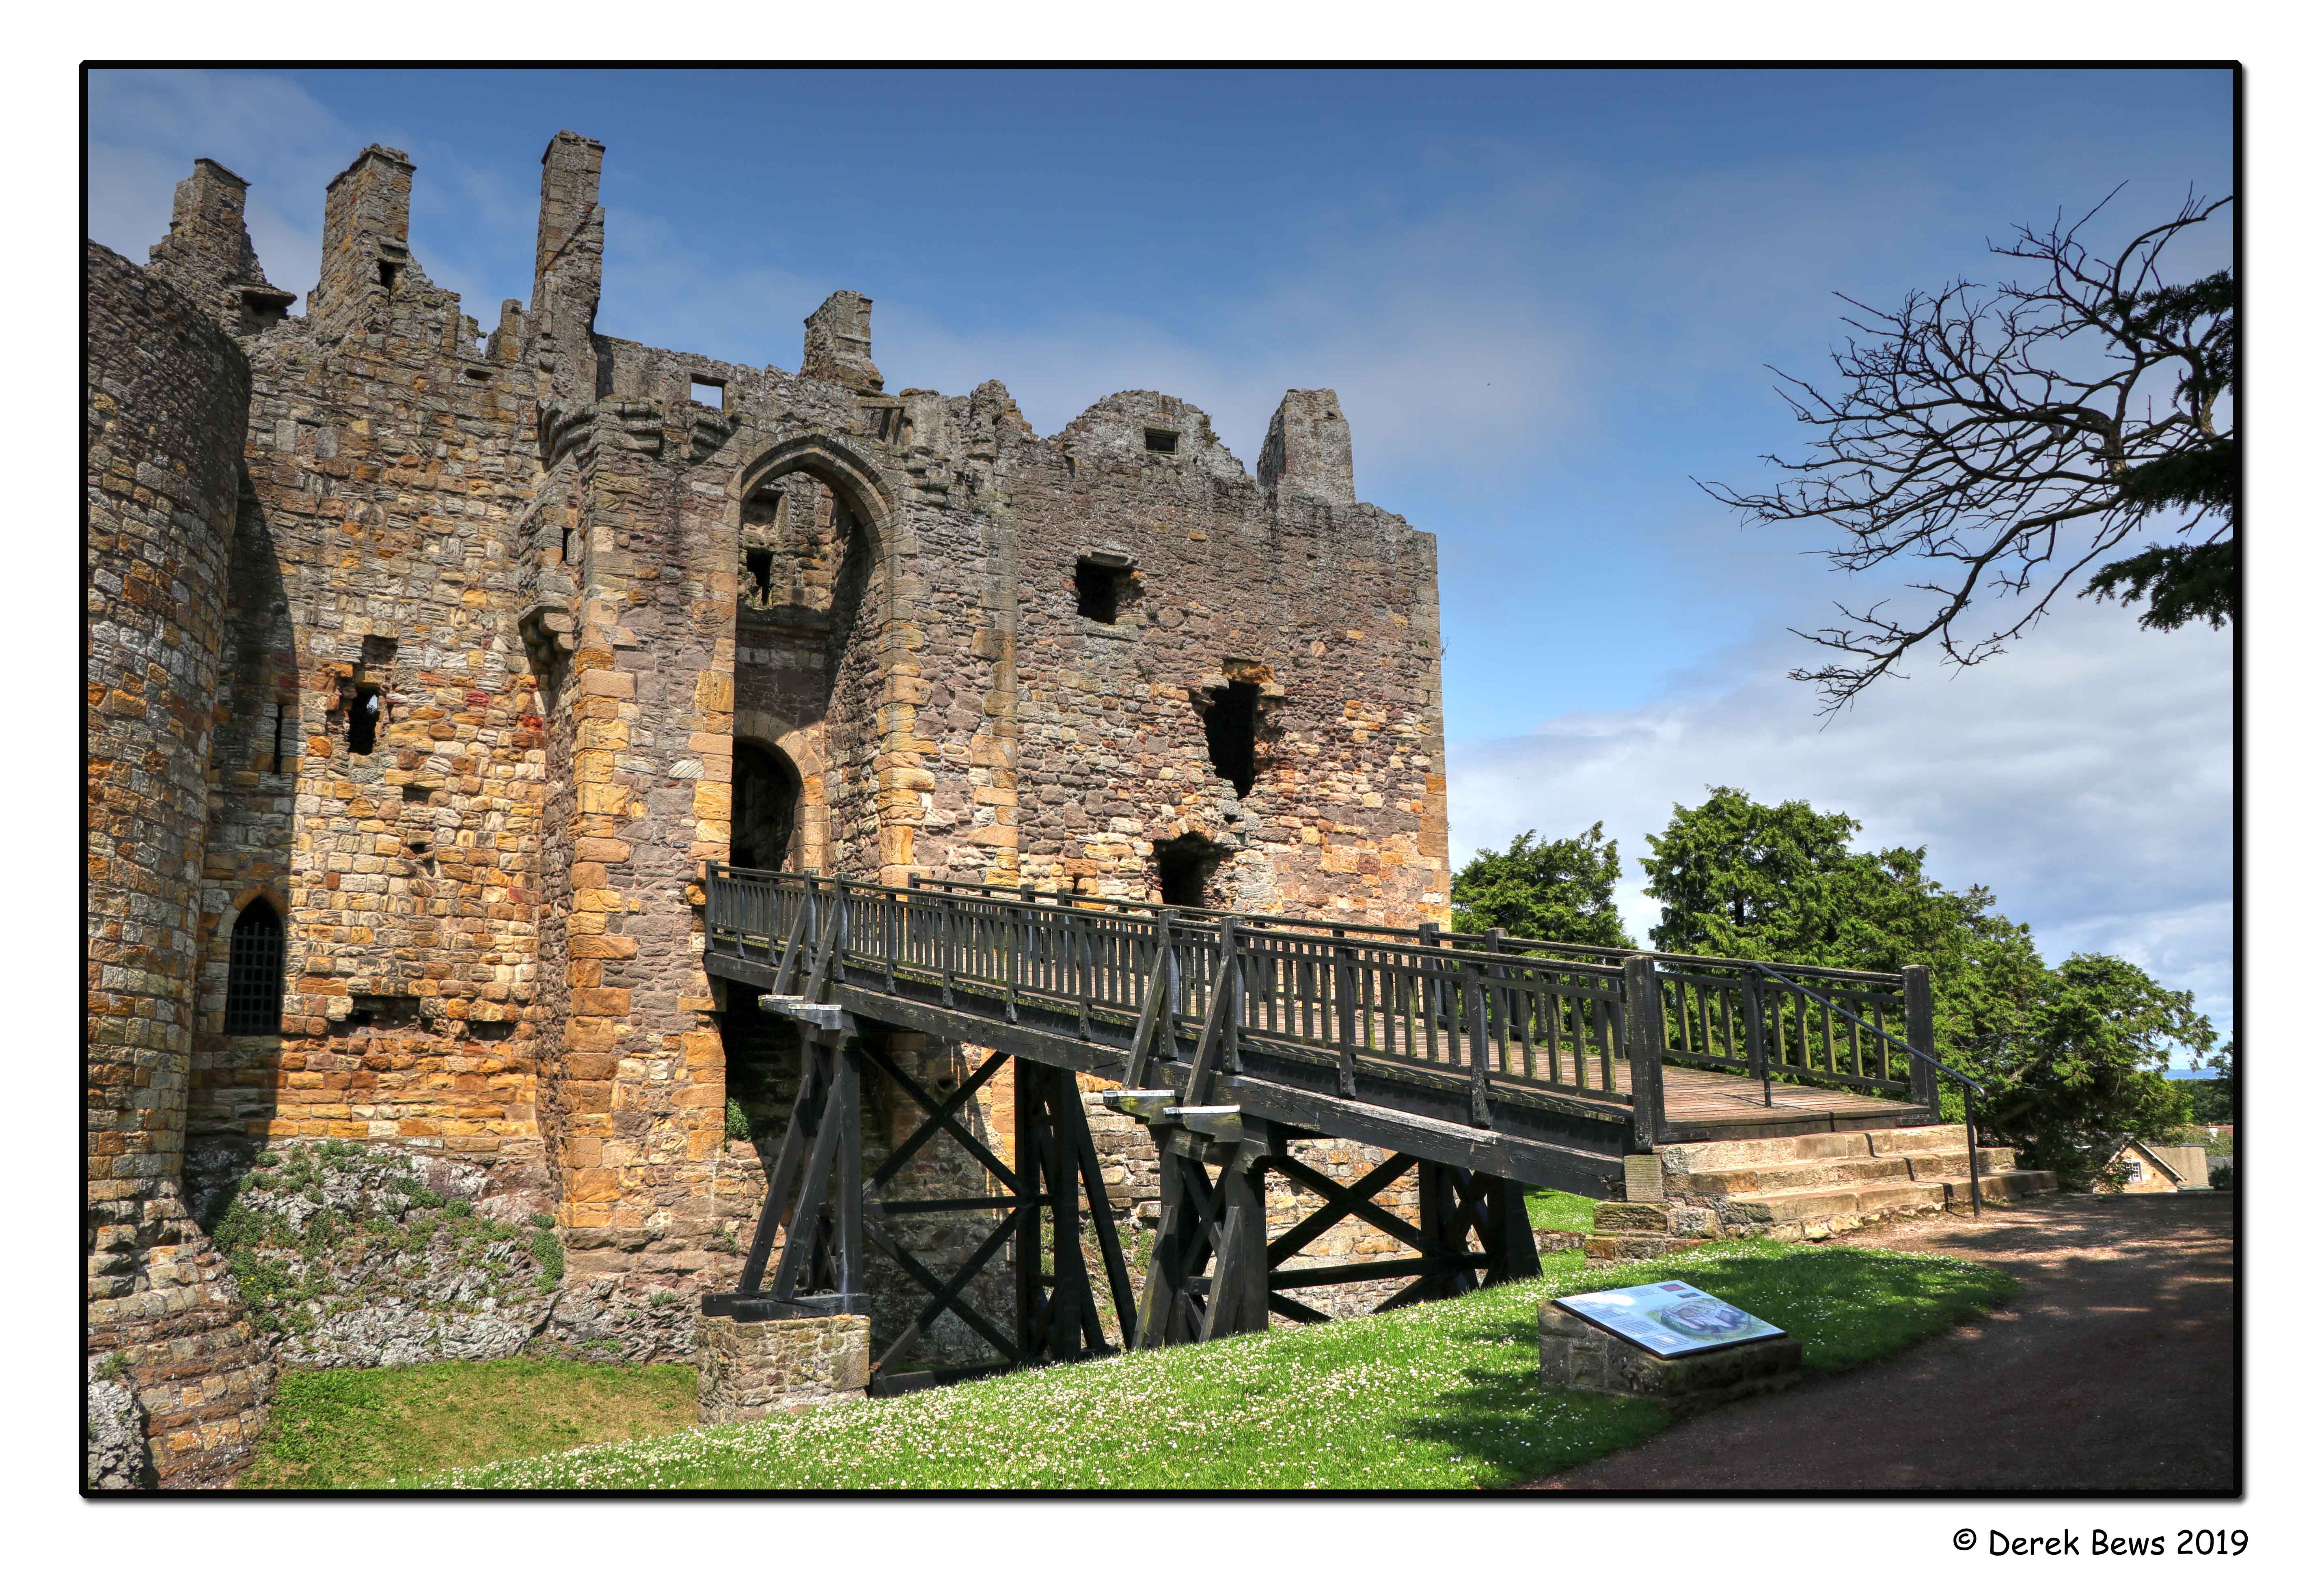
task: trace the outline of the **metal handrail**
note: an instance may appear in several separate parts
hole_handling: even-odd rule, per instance
[[[1890,1044],[1901,1047],[1914,1058],[1956,1081],[1963,1087],[1964,1120],[1967,1140],[1973,1214],[1981,1218],[1983,1204],[1974,1103],[1970,1097],[1986,1095],[1984,1085],[1907,1041],[1869,1023],[1768,967],[1761,966],[1768,977],[1821,1005]]]

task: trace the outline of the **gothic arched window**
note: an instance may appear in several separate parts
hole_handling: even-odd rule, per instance
[[[270,903],[260,898],[252,901],[242,912],[232,931],[229,953],[225,1029],[227,1034],[274,1034],[280,1028],[284,940],[282,921]]]

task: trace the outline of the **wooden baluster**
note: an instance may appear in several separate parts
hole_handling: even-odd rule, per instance
[[[1763,1082],[1763,1102],[1772,1107],[1772,1091],[1767,1066],[1759,972],[1755,968],[1745,972],[1743,987],[1745,1004],[1745,1032],[1748,1042],[1752,1073]]]
[[[1491,1126],[1489,1048],[1490,1035],[1482,978],[1473,960],[1464,957],[1459,962],[1462,975],[1461,1010],[1466,1020],[1469,1046],[1471,1121],[1480,1129]],[[1447,1034],[1457,1039],[1460,1027],[1456,1024]]]
[[[1418,984],[1424,1010],[1423,1028],[1426,1036],[1425,1061],[1433,1065],[1438,1062],[1437,1033],[1443,1021],[1445,990],[1438,982],[1440,965],[1432,951],[1440,936],[1440,929],[1434,921],[1423,921],[1418,928],[1422,949],[1420,959],[1421,975]]]
[[[1176,1031],[1185,1010],[1185,978],[1182,973],[1179,945],[1176,930],[1176,910],[1165,908],[1157,916],[1157,927],[1166,950],[1161,966],[1167,978],[1162,1006],[1162,1019],[1159,1032],[1162,1058],[1166,1064],[1177,1061]]]
[[[1503,1073],[1508,1067],[1506,1020],[1503,1015],[1503,991],[1496,985],[1488,983],[1484,993],[1487,1000],[1487,1025],[1493,1045],[1494,1061]],[[1487,951],[1497,956],[1503,954],[1501,929],[1496,926],[1487,931]],[[1490,980],[1497,980],[1505,974],[1505,967],[1496,964],[1482,973]]]
[[[1238,923],[1232,917],[1222,921],[1222,949],[1230,970],[1227,978],[1229,1002],[1223,1035],[1227,1073],[1241,1074],[1240,1037],[1245,1011],[1244,954],[1241,950]]]
[[[955,1007],[955,978],[960,948],[958,914],[953,895],[948,890],[939,894],[937,900],[938,917],[936,948],[938,954],[942,1000],[945,1008]]]
[[[1019,931],[1014,922],[1010,920],[1010,906],[1003,905],[1001,911],[1005,930],[1005,973],[1004,1002],[1006,1017],[1010,1023],[1018,1022],[1019,1015],[1016,998],[1019,982]]]
[[[1333,954],[1333,1025],[1335,1029],[1339,1065],[1338,1087],[1340,1096],[1351,1100],[1356,1095],[1354,1056],[1356,1036],[1356,973],[1352,948],[1348,945],[1344,930],[1334,929]]]
[[[1085,1041],[1093,1038],[1091,1012],[1096,978],[1095,954],[1078,910],[1071,921],[1072,937],[1076,965],[1075,973],[1078,992],[1078,1028],[1081,1037]]]

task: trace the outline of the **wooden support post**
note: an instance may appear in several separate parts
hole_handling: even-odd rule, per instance
[[[1248,1145],[1239,1148],[1221,1170],[1218,1196],[1222,1203],[1220,1232],[1201,1334],[1202,1341],[1267,1329],[1268,1317],[1265,1225],[1264,1163],[1259,1150]]]
[[[1187,1225],[1194,1213],[1185,1187],[1185,1159],[1174,1148],[1177,1128],[1150,1128],[1157,1160],[1159,1222],[1138,1309],[1134,1349],[1152,1349],[1186,1341],[1184,1309],[1185,1268],[1194,1231]]]
[[[835,1115],[826,1126],[838,1130],[834,1194],[836,1204],[833,1288],[839,1297],[840,1310],[869,1316],[870,1307],[864,1277],[864,1223],[863,1208],[862,1063],[857,1043],[852,1040],[834,1048]]]
[[[1753,1074],[1762,1081],[1764,1103],[1772,1107],[1771,1076],[1767,1065],[1765,1008],[1761,980],[1756,968],[1743,972],[1745,998],[1747,1049]]]
[[[1043,1109],[1047,1115],[1041,1156],[1047,1184],[1051,1226],[1050,1259],[1053,1275],[1046,1353],[1053,1360],[1071,1359],[1082,1353],[1085,1331],[1096,1334],[1093,1296],[1081,1248],[1079,1164],[1072,1149],[1069,1133],[1080,1107],[1077,1084],[1072,1071],[1044,1067]]]
[[[1015,1166],[1019,1190],[1028,1213],[1019,1224],[1015,1248],[1016,1334],[1019,1346],[1028,1358],[1039,1355],[1045,1342],[1038,1330],[1045,1296],[1041,1281],[1042,1231],[1042,1093],[1045,1075],[1042,1067],[1020,1056],[1014,1060],[1014,1106]]]
[[[1920,1052],[1935,1055],[1935,1037],[1930,974],[1926,965],[1905,965],[1902,972],[1907,1042]],[[1937,1073],[1932,1066],[1916,1056],[1910,1059],[1911,1093],[1915,1102],[1929,1110],[1933,1121],[1940,1104]]]
[[[1509,1178],[1491,1177],[1480,1198],[1479,1227],[1486,1255],[1491,1259],[1482,1280],[1487,1284],[1526,1280],[1541,1276],[1542,1269],[1525,1198],[1525,1186]]]
[[[1418,1170],[1418,1206],[1425,1256],[1436,1260],[1465,1247],[1465,1228],[1455,1221],[1454,1213],[1459,1202],[1452,1169],[1438,1163],[1423,1160]],[[1416,1299],[1449,1298],[1454,1293],[1447,1273],[1433,1272],[1423,1276],[1413,1286]]]
[[[1623,1040],[1630,1077],[1633,1137],[1640,1151],[1650,1151],[1661,1138],[1665,1124],[1660,1007],[1652,954],[1634,954],[1624,959]]]
[[[800,1083],[775,1166],[768,1176],[768,1189],[737,1290],[744,1294],[761,1293],[775,1236],[785,1213],[789,1211],[793,1184],[802,1167],[814,1121],[822,1105],[813,1047],[802,1042]]]

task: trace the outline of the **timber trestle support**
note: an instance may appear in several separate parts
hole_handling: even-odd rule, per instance
[[[1306,1323],[1333,1318],[1286,1292],[1358,1283],[1406,1280],[1370,1309],[1379,1312],[1541,1274],[1521,1185],[1503,1178],[1394,1153],[1351,1184],[1342,1184],[1292,1154],[1291,1145],[1307,1132],[1241,1119],[1232,1108],[1178,1108],[1158,1105],[1161,1098],[1117,1093],[1108,1100],[1121,1111],[1159,1112],[1164,1121],[1150,1122],[1160,1162],[1161,1220],[1139,1310],[1136,1347],[1151,1348],[1267,1330],[1271,1314]],[[1412,1250],[1410,1257],[1320,1265],[1294,1263],[1319,1237],[1349,1218],[1389,1234]],[[1267,1237],[1269,1174],[1323,1201],[1321,1207],[1272,1239]],[[1379,1198],[1410,1173],[1417,1174],[1417,1226],[1379,1203]]]
[[[1384,1310],[1540,1273],[1520,1185],[1398,1151],[1344,1185],[1292,1153],[1314,1130],[1241,1116],[1237,1106],[1178,1106],[1176,1091],[1104,1092],[1094,1098],[1147,1125],[1158,1157],[1161,1217],[1145,1271],[1132,1273],[1104,1183],[1075,1071],[994,1051],[948,1093],[925,1083],[889,1049],[894,1032],[796,997],[764,997],[761,1005],[799,1022],[802,1080],[735,1291],[705,1297],[703,1311],[747,1321],[872,1311],[865,1277],[868,1254],[883,1255],[922,1297],[914,1314],[893,1337],[875,1337],[871,1391],[879,1396],[1006,1370],[1267,1330],[1271,1315],[1307,1323],[1331,1319],[1294,1292],[1350,1283],[1403,1280],[1375,1309]],[[965,1151],[997,1194],[913,1199],[889,1194],[907,1169],[945,1138]],[[977,1213],[991,1220],[953,1271],[936,1272],[901,1235],[910,1218],[929,1213]],[[919,1121],[874,1166],[864,1162],[865,1083],[876,1075],[918,1111]],[[1326,1231],[1351,1218],[1408,1246],[1409,1257],[1321,1265],[1298,1259]],[[1013,1068],[1015,1163],[1006,1162],[973,1129],[978,1098],[999,1074]],[[976,1364],[929,1365],[924,1346],[930,1328],[948,1313],[993,1351]],[[1273,1239],[1268,1238],[1268,1176],[1323,1203]],[[1416,1173],[1416,1223],[1378,1199]],[[976,1283],[1008,1251],[1008,1284]],[[1002,1291],[1014,1298],[1005,1316],[979,1307]]]
[[[878,1396],[1010,1369],[1120,1352],[1105,1324],[1123,1342],[1135,1334],[1135,1292],[1073,1071],[1019,1060],[1014,1065],[1015,1166],[1004,1161],[970,1126],[977,1096],[1011,1064],[1008,1054],[991,1054],[949,1094],[936,1096],[888,1050],[887,1032],[840,1019],[816,1024],[820,1010],[764,1002],[802,1021],[802,1081],[735,1292],[706,1296],[704,1313],[758,1320],[872,1311],[863,1278],[868,1251],[884,1256],[925,1298],[895,1337],[876,1340],[870,1390]],[[910,1199],[884,1194],[937,1140],[950,1137],[998,1187],[991,1194]],[[918,1215],[990,1213],[989,1230],[952,1272],[940,1274],[915,1254],[902,1231]],[[881,1075],[921,1112],[921,1122],[873,1167],[863,1167],[864,1080]],[[930,1327],[949,1313],[993,1351],[995,1358],[970,1365],[914,1365]],[[1008,1315],[987,1314],[972,1297],[972,1286],[1004,1250],[1010,1253],[1012,1306]],[[1098,1249],[1094,1272],[1083,1247],[1084,1219]]]

